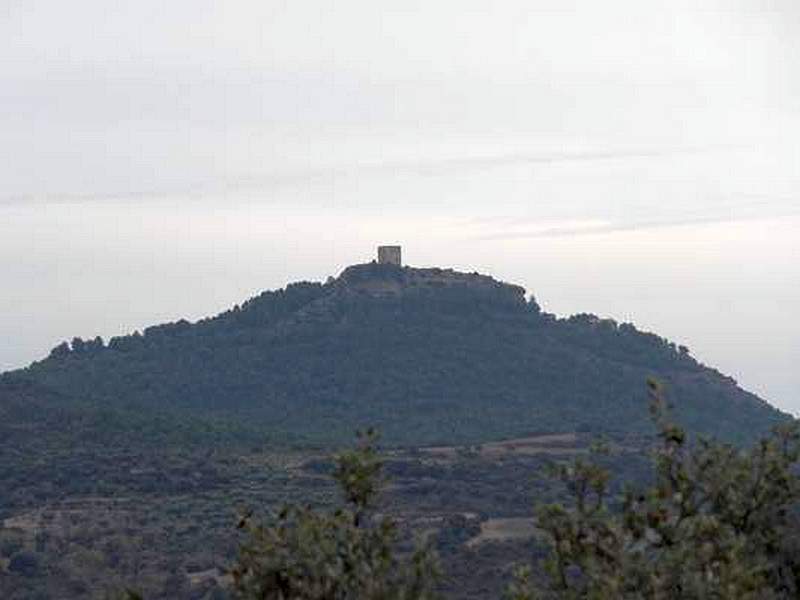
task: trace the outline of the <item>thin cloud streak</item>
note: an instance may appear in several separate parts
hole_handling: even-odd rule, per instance
[[[590,224],[563,227],[559,226],[534,230],[510,232],[501,232],[475,236],[469,239],[485,241],[503,241],[507,240],[558,237],[571,237],[645,231],[680,227],[710,225],[726,223],[759,221],[786,218],[800,217],[800,207],[799,209],[772,213],[744,215],[725,215],[672,219],[630,222],[632,223],[611,222],[600,224]]]
[[[725,145],[693,146],[668,148],[646,148],[626,150],[608,150],[573,152],[560,152],[545,154],[511,154],[491,156],[458,157],[410,161],[359,162],[351,165],[304,169],[266,175],[241,176],[235,181],[225,181],[218,183],[197,181],[181,186],[167,186],[129,191],[115,191],[86,193],[74,192],[31,194],[18,194],[0,197],[0,205],[33,202],[45,203],[144,199],[175,195],[186,197],[199,197],[207,195],[256,191],[261,189],[325,183],[348,177],[409,173],[424,176],[439,176],[461,171],[477,171],[516,166],[625,160],[649,159],[747,149],[748,145]]]

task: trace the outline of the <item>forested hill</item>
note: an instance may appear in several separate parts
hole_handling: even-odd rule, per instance
[[[98,409],[116,415],[160,418],[160,423],[196,421],[219,425],[244,437],[261,436],[277,441],[336,443],[350,439],[355,428],[377,425],[388,442],[401,444],[472,443],[539,432],[577,431],[649,431],[645,381],[653,375],[665,383],[676,412],[690,429],[733,439],[749,438],[787,417],[721,374],[696,362],[686,349],[629,325],[584,314],[561,320],[542,312],[534,300],[526,300],[524,289],[485,276],[451,271],[368,264],[352,266],[325,284],[304,282],[264,293],[211,319],[160,325],[110,341],[74,339],[55,348],[48,358],[4,376],[5,386],[33,386],[57,394],[59,406],[74,404],[84,415]]]

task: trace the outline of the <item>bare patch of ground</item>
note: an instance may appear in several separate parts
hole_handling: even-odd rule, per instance
[[[43,531],[63,535],[84,523],[90,514],[95,521],[104,518],[116,518],[128,512],[123,506],[130,500],[122,498],[85,497],[83,498],[68,498],[55,505],[44,507],[15,515],[2,521],[2,527],[9,529],[15,529],[31,536]]]
[[[233,578],[216,567],[201,571],[187,572],[187,577],[191,585],[194,586],[210,581],[214,581],[219,585],[223,587],[227,587],[233,583]]]
[[[419,451],[433,458],[452,460],[456,459],[459,455],[473,453],[482,458],[494,459],[509,455],[535,455],[539,454],[556,455],[574,455],[588,452],[588,448],[579,446],[579,439],[577,433],[561,433],[540,435],[518,438],[483,444],[479,446],[436,446],[423,448]]]
[[[474,548],[483,543],[490,542],[499,542],[513,540],[524,540],[536,536],[538,530],[535,525],[534,520],[530,518],[492,518],[481,523],[481,530],[479,534],[466,542],[467,547]]]

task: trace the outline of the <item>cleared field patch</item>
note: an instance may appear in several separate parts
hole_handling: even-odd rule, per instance
[[[579,439],[577,433],[561,433],[557,434],[545,434],[486,443],[478,446],[436,446],[421,448],[421,452],[434,458],[453,460],[461,455],[470,454],[477,455],[483,458],[494,459],[509,455],[535,455],[539,454],[554,455],[574,455],[588,452],[588,448],[579,445]]]
[[[497,542],[517,540],[525,540],[537,535],[538,530],[532,518],[496,518],[489,519],[481,523],[481,530],[479,534],[466,542],[467,547],[474,548],[484,543],[491,542]]]
[[[105,517],[109,520],[118,518],[130,512],[125,508],[130,499],[119,498],[85,497],[85,498],[69,498],[50,506],[32,510],[9,517],[0,522],[0,526],[9,529],[15,529],[31,535],[46,531],[54,534],[63,535],[69,531],[80,528],[89,514],[95,523]]]
[[[217,568],[216,567],[199,571],[187,571],[186,575],[191,586],[198,586],[211,580],[222,587],[230,587],[233,583],[233,577]]]
[[[530,455],[535,454],[541,454],[564,455],[585,453],[588,449],[577,446],[578,436],[574,433],[565,433],[561,434],[550,434],[533,436],[483,444],[480,451],[482,457],[495,458],[509,453]]]

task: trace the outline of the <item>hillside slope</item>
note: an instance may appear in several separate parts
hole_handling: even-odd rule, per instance
[[[102,342],[78,340],[56,347],[48,358],[4,377],[26,381],[87,405],[143,415],[199,418],[211,423],[223,422],[244,437],[252,436],[308,443],[337,443],[350,438],[354,429],[372,424],[383,430],[387,442],[399,444],[472,443],[545,431],[647,431],[649,426],[644,381],[653,375],[664,382],[680,419],[692,430],[733,439],[748,439],[787,417],[760,399],[738,387],[734,381],[698,363],[686,351],[657,336],[590,315],[559,319],[544,313],[523,289],[481,275],[442,270],[368,264],[352,266],[327,283],[297,283],[278,291],[264,293],[225,313],[193,324],[185,321],[148,328],[143,332]]]

